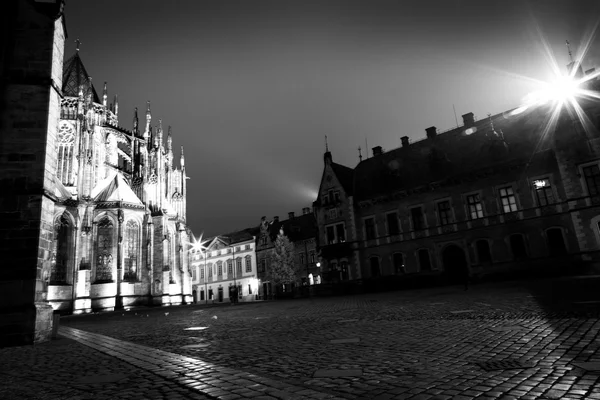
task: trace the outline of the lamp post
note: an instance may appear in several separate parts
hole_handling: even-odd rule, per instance
[[[208,304],[207,279],[208,277],[207,274],[206,266],[207,264],[207,258],[208,254],[207,249],[204,245],[205,242],[202,241],[202,237],[203,235],[201,234],[199,239],[194,241],[195,242],[191,250],[195,250],[202,254],[204,261],[204,270],[205,292],[205,303]]]

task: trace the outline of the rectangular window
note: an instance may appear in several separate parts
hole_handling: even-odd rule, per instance
[[[235,249],[236,252],[240,252],[241,249],[240,246],[236,246]]]
[[[483,218],[483,211],[481,199],[479,194],[474,194],[467,196],[467,203],[469,215],[472,220],[480,218]]]
[[[333,199],[335,203],[339,202],[340,200],[340,195],[339,191],[335,191],[333,195]]]
[[[405,273],[404,258],[403,254],[401,253],[394,253],[393,256],[393,262],[395,274],[400,274]]]
[[[328,201],[331,203],[333,203],[334,199],[334,192],[333,190],[329,190],[328,193]]]
[[[513,187],[505,187],[499,189],[499,191],[503,212],[506,213],[517,211],[516,199],[514,195]]]
[[[217,267],[218,268],[217,270],[217,274],[218,276],[222,276],[223,274],[223,270],[222,265],[220,262]]]
[[[229,254],[233,251],[232,250],[231,248],[227,248],[227,254]]]
[[[266,260],[262,259],[264,260],[261,260],[260,267],[260,272],[263,272],[263,274],[266,270]]]
[[[596,196],[600,195],[600,168],[596,165],[592,165],[582,169],[589,195],[592,196]]]
[[[375,229],[375,221],[374,217],[372,217],[364,220],[365,226],[365,232],[366,240],[370,240],[375,239],[376,234]]]
[[[416,230],[421,230],[425,228],[425,223],[423,211],[422,207],[413,207],[415,208],[411,208],[411,216],[413,223],[413,228],[416,232]]]
[[[196,268],[193,268],[192,273],[192,280],[195,281],[196,281],[197,277],[197,273]]]
[[[239,275],[243,274],[242,273],[242,260],[238,258],[236,261],[236,273]]]
[[[555,203],[554,201],[552,189],[549,178],[545,178],[543,179],[533,180],[533,185],[535,192],[537,200],[539,206],[544,206]]]
[[[400,232],[398,217],[397,213],[395,212],[393,213],[388,213],[386,216],[387,221],[388,233],[390,235],[398,235]]]
[[[245,246],[245,250],[250,250],[250,248],[251,248],[249,244],[246,244]]]
[[[262,237],[261,240],[261,244],[263,245],[267,245],[267,237],[266,235]]]
[[[250,284],[248,284],[248,293],[251,294],[252,294],[252,289]]]
[[[337,209],[334,208],[329,210],[329,219],[333,219],[337,218]]]
[[[300,254],[299,255],[299,261],[301,265],[305,264],[305,258],[303,253],[302,253]]]
[[[204,280],[204,268],[200,269],[200,279],[203,280]]]
[[[337,224],[336,227],[337,242],[342,243],[346,241],[345,232],[345,225],[343,224]]]
[[[233,261],[229,260],[227,262],[227,272],[230,276],[233,273],[232,268],[233,263],[231,262]]]
[[[335,234],[334,227],[332,226],[328,226],[326,229],[327,239],[327,243],[330,244],[334,244],[335,242]]]
[[[446,200],[447,201],[442,201],[438,203],[438,213],[440,225],[446,225],[452,223],[452,210],[451,212],[450,202]]]
[[[213,274],[213,272],[212,265],[209,265],[208,270],[208,278],[212,278]]]
[[[314,251],[310,251],[309,255],[310,259],[310,263],[315,263],[315,253]]]
[[[245,270],[247,273],[252,272],[252,267],[251,258],[249,257],[248,256],[245,260]]]

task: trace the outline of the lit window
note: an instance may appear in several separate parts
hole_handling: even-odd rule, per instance
[[[533,181],[533,186],[535,190],[537,200],[539,206],[544,206],[554,203],[554,201],[552,189],[549,178],[544,178],[546,179],[541,179]]]
[[[473,194],[468,196],[467,197],[467,204],[470,218],[473,220],[484,217],[481,199],[479,194]]]
[[[126,249],[124,262],[125,268],[124,279],[130,281],[136,280],[138,267],[139,239],[139,226],[133,219],[126,222]]]
[[[440,225],[446,225],[453,222],[452,219],[452,213],[450,205],[450,202],[446,200],[447,201],[442,201],[438,203],[438,213]]]
[[[513,187],[505,187],[499,189],[500,198],[504,213],[508,213],[512,212],[517,211],[516,199],[514,194]]]

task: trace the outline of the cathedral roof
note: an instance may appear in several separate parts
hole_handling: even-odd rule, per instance
[[[143,204],[130,187],[121,174],[115,172],[112,176],[98,183],[92,192],[92,197],[95,202],[111,202],[120,201],[132,204],[143,205]]]
[[[92,100],[97,103],[100,103],[98,95],[84,66],[79,56],[79,52],[77,52],[65,62],[63,70],[63,82],[62,91],[65,96],[78,97],[79,95],[79,88],[82,87],[84,92],[84,97],[91,86],[92,96]]]

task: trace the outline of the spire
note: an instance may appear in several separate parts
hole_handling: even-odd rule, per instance
[[[363,161],[362,160],[362,157],[361,148],[359,145],[358,149],[359,157],[359,162]]]
[[[138,110],[136,106],[134,110],[133,127],[133,132],[136,137],[139,133],[139,131],[138,124],[139,124],[138,117]]]
[[[93,77],[89,76],[89,82],[87,94],[87,101],[90,107],[91,107],[94,99],[93,96],[93,89],[92,78]]]
[[[105,80],[103,90],[103,106],[106,107],[107,105],[107,83]]]
[[[78,53],[80,49],[80,45],[81,43],[79,39],[77,39],[75,40],[76,46],[76,52]]]
[[[158,148],[159,146],[159,138],[158,133],[154,133],[154,130],[151,130],[151,135],[153,139],[153,143],[155,148]]]
[[[164,142],[163,141],[163,134],[162,121],[163,120],[159,119],[158,124],[158,130],[157,132],[158,142],[161,146]]]
[[[325,134],[325,147],[324,160],[325,164],[333,162],[332,161],[332,157],[331,153],[328,148],[327,136]]]
[[[167,151],[172,151],[172,130],[171,126],[168,127],[167,144]]]
[[[325,148],[326,152],[329,152],[328,146],[327,135],[325,135]]]
[[[181,146],[180,164],[180,165],[183,170],[185,167],[184,149],[184,148],[185,147]]]
[[[566,44],[568,52],[569,58],[571,63],[573,63],[574,60],[573,59],[571,50],[569,41],[567,40],[566,39]]]
[[[119,95],[115,94],[114,99],[114,111],[115,117],[118,117],[118,96]]]
[[[147,101],[146,120],[146,125],[144,133],[144,137],[147,139],[150,138],[151,140],[151,125],[150,127],[151,120],[150,101]],[[151,142],[147,143],[150,144],[150,143]]]

